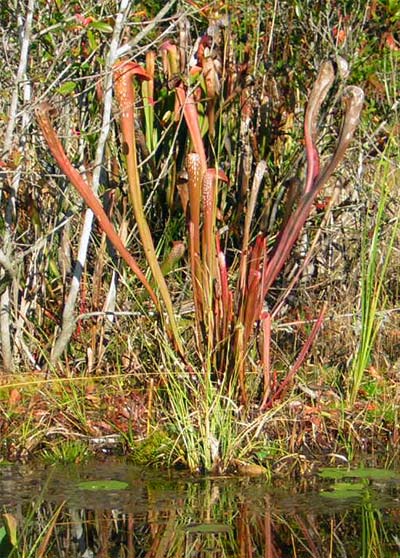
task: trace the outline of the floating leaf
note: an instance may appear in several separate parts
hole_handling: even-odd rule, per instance
[[[68,95],[74,92],[76,86],[76,82],[72,81],[68,81],[68,82],[63,83],[57,90],[58,93],[62,95]]]
[[[370,468],[361,468],[353,470],[349,470],[336,468],[322,468],[318,473],[318,477],[329,479],[360,478],[375,480],[383,480],[394,479],[399,478],[399,474],[393,471],[388,470],[384,469]]]
[[[399,474],[394,471],[389,470],[385,469],[371,468],[360,468],[349,472],[352,474],[347,476],[354,478],[366,479],[375,480],[379,480],[398,479],[400,478]]]
[[[91,480],[87,481],[83,481],[78,483],[77,487],[82,490],[99,491],[109,491],[122,490],[126,489],[129,485],[125,482],[116,480]]]
[[[349,476],[350,471],[337,468],[331,468],[327,467],[329,468],[323,468],[319,470],[317,474],[320,478],[333,479],[342,479]]]

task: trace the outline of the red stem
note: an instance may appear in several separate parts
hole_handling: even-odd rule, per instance
[[[62,145],[51,123],[49,115],[51,108],[48,103],[45,102],[40,104],[36,111],[36,117],[44,137],[52,154],[61,170],[67,177],[93,212],[97,219],[101,228],[107,236],[115,248],[141,282],[146,289],[158,310],[159,310],[159,302],[153,290],[135,259],[129,252],[124,245],[105,212],[100,202],[89,186],[75,168],[73,167],[65,153]]]

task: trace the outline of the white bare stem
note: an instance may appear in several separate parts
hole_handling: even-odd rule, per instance
[[[115,24],[106,63],[104,81],[104,102],[101,131],[96,151],[95,161],[92,182],[93,193],[97,193],[99,187],[105,146],[108,137],[110,126],[112,102],[112,69],[117,57],[118,47],[122,31],[132,3],[128,0],[121,0],[118,13],[115,20]],[[76,302],[79,292],[80,283],[87,256],[88,249],[93,221],[93,213],[89,208],[85,213],[84,222],[79,245],[78,255],[71,284],[65,304],[63,312],[62,328],[53,348],[50,361],[54,366],[66,348],[73,333],[76,323],[74,315]]]
[[[7,272],[10,276],[10,277],[14,277],[15,275],[15,271],[13,263],[7,256],[1,248],[0,249],[0,266],[2,266]]]
[[[14,140],[14,132],[17,120],[18,106],[21,85],[23,85],[24,102],[28,102],[30,98],[30,86],[27,76],[28,57],[33,17],[35,6],[35,0],[29,0],[26,11],[25,22],[19,16],[20,26],[22,30],[21,39],[21,50],[18,68],[12,93],[3,150],[5,159],[8,159],[11,152]],[[11,339],[11,300],[10,287],[7,286],[0,299],[0,337],[3,366],[6,371],[12,371],[14,366],[13,355],[13,349]],[[11,193],[6,209],[5,222],[6,226],[3,240],[5,253],[10,260],[12,252],[12,227],[15,217],[15,201],[21,174],[21,162],[11,182]],[[24,107],[22,123],[22,132],[29,122],[29,115]],[[23,149],[24,140],[21,138],[19,146]],[[14,290],[19,288],[14,279]],[[14,296],[14,302],[18,298]]]
[[[170,0],[160,11],[155,18],[148,23],[132,40],[127,43],[123,45],[118,49],[117,56],[120,57],[124,56],[130,53],[155,27],[167,14],[173,6],[177,0]],[[176,27],[175,23],[168,29],[168,33],[169,32]]]
[[[11,100],[8,121],[3,150],[6,158],[11,151],[13,140],[13,136],[16,123],[20,86],[26,78],[26,73],[31,32],[33,16],[35,7],[35,0],[29,0],[26,14],[25,25],[23,31],[21,49],[20,59]]]

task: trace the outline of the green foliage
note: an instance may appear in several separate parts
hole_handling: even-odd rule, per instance
[[[68,464],[81,463],[86,461],[90,458],[91,454],[87,443],[79,440],[65,440],[63,441],[54,443],[41,451],[41,458],[45,463],[54,464]]]
[[[118,491],[127,489],[130,485],[126,482],[117,480],[109,479],[104,480],[92,480],[82,481],[77,483],[77,488],[81,490],[92,491],[96,492],[99,491]]]
[[[176,367],[176,372],[169,375],[166,387],[168,407],[165,405],[171,427],[171,433],[176,440],[174,451],[170,456],[177,462],[183,462],[192,472],[211,471],[218,472],[226,469],[236,454],[243,450],[239,441],[241,432],[237,424],[237,407],[224,385],[218,386],[205,377],[198,374],[191,378],[185,371],[178,372]]]
[[[375,340],[382,321],[377,311],[385,309],[384,287],[387,271],[398,232],[399,226],[399,216],[395,221],[390,239],[386,242],[384,255],[380,246],[380,240],[389,198],[393,177],[390,164],[387,159],[383,159],[376,171],[375,183],[380,190],[378,207],[372,212],[368,210],[364,227],[364,235],[362,244],[361,261],[362,270],[361,281],[361,303],[360,338],[358,347],[352,364],[351,373],[349,377],[349,400],[351,404],[355,403],[364,375],[365,371],[370,362]],[[387,153],[391,153],[391,141],[388,142]]]
[[[335,468],[328,467],[319,469],[318,475],[320,478],[331,479],[367,479],[379,481],[381,480],[398,479],[400,475],[395,471],[386,469],[368,468],[361,467],[357,469],[353,469]],[[341,483],[337,483],[336,486]]]
[[[130,453],[130,458],[134,464],[145,466],[149,465],[158,466],[164,464],[170,460],[171,453],[173,450],[173,443],[170,437],[166,433],[161,430],[155,430],[142,440],[132,440],[129,447]]]

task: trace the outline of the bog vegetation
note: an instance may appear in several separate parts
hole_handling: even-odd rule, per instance
[[[2,23],[0,168],[1,188],[0,306],[2,457],[23,458],[34,454],[63,461],[81,460],[96,449],[126,450],[137,462],[187,466],[192,470],[223,471],[230,468],[258,472],[263,467],[327,453],[350,461],[358,451],[396,449],[399,333],[398,324],[398,79],[400,11],[395,1],[330,2],[212,2],[171,0],[167,3],[22,1],[1,6]]]

